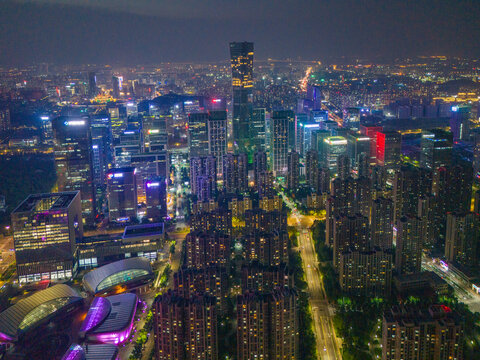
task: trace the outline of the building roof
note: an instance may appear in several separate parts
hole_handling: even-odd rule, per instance
[[[150,224],[144,224],[140,225],[126,226],[122,237],[123,239],[140,236],[158,235],[162,235],[164,231],[164,223],[152,223]]]
[[[76,196],[79,196],[79,191],[73,191],[71,192],[52,193],[34,194],[30,195],[11,213],[34,212],[42,212],[46,211],[66,209],[71,203]]]
[[[59,284],[38,292],[20,301],[0,314],[0,340],[13,341],[17,340],[21,334],[26,332],[32,328],[37,326],[44,321],[48,319],[65,307],[77,301],[83,301],[83,299],[75,290],[68,286],[63,284]]]
[[[87,345],[83,347],[77,344],[72,344],[65,354],[62,358],[62,360],[113,360],[117,359],[118,351],[117,346],[109,344]]]
[[[111,288],[117,285],[122,285],[144,278],[153,276],[153,272],[149,260],[143,257],[134,257],[117,261],[95,269],[87,273],[83,278],[83,284],[86,290],[93,294],[101,292]]]
[[[105,299],[109,301],[110,311],[107,317],[95,328],[90,333],[97,334],[115,332],[124,330],[129,326],[135,313],[137,302],[137,295],[130,293],[126,293],[108,297]]]

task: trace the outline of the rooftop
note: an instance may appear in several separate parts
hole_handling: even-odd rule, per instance
[[[33,212],[42,212],[56,210],[66,209],[71,203],[76,196],[80,196],[78,191],[72,191],[74,192],[51,193],[37,194],[29,195],[12,213]]]
[[[163,234],[164,230],[164,223],[153,223],[151,224],[144,224],[140,225],[126,226],[122,237],[123,239],[133,237],[142,236],[155,235],[159,235]]]

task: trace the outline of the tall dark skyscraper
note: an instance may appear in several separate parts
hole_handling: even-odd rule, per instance
[[[95,97],[97,93],[96,75],[95,72],[89,72],[88,75],[88,83],[89,89],[88,93],[90,97]]]
[[[244,147],[249,136],[253,107],[253,68],[254,44],[250,42],[231,42],[230,48],[232,75],[233,99],[233,129],[234,139],[240,147]]]
[[[90,122],[88,118],[59,117],[54,120],[53,125],[56,143],[55,152],[55,162],[58,187],[59,191],[80,191],[81,195],[82,209],[84,222],[91,223],[95,215],[95,197],[93,183],[92,158],[90,128]]]

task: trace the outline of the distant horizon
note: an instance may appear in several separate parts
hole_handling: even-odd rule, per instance
[[[228,42],[233,41],[254,41],[256,59],[308,59],[304,61],[319,61],[342,57],[364,59],[380,58],[391,59],[439,54],[450,57],[480,58],[479,35],[480,2],[470,0],[444,1],[432,5],[431,1],[419,0],[414,3],[392,0],[387,3],[376,0],[357,1],[341,0],[326,3],[310,0],[295,2],[278,0],[274,2],[247,0],[238,3],[218,0],[205,0],[201,5],[191,0],[172,2],[139,0],[135,2],[120,0],[89,1],[69,0],[3,0],[0,15],[0,64],[5,66],[40,63],[71,64],[138,64],[179,63],[212,63],[229,61]]]

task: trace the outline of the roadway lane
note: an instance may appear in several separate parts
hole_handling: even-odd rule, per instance
[[[311,235],[310,228],[313,219],[299,214],[293,203],[282,194],[287,205],[292,211],[290,220],[295,223],[299,233],[298,242],[306,277],[308,287],[310,308],[311,307],[317,346],[317,351],[319,358],[327,360],[342,359],[340,351],[341,346],[340,341],[335,335],[333,323],[333,309],[329,305],[326,295],[315,249],[313,240]]]

